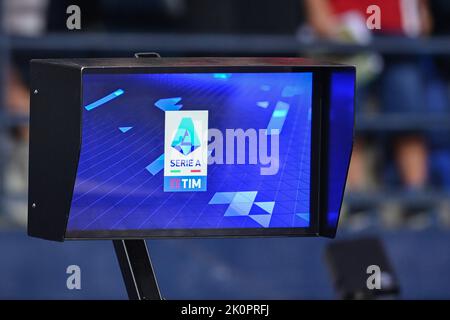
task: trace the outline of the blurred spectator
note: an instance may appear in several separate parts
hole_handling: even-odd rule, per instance
[[[46,29],[46,12],[49,1],[47,0],[2,0],[2,23],[3,31],[7,34],[11,34],[25,36],[35,36],[41,34]]]
[[[433,35],[440,36],[450,36],[450,1],[446,0],[431,0],[430,5],[434,23],[433,24]],[[437,59],[438,69],[441,77],[450,82],[450,60],[448,55],[443,55]]]
[[[450,81],[450,60],[448,55],[436,57],[437,66],[429,66],[426,79],[428,90],[427,98],[431,111],[436,114],[446,116],[450,116],[450,105],[448,81]],[[445,189],[446,191],[450,191],[450,135],[448,131],[442,130],[433,130],[430,135],[431,153],[431,171],[433,182],[440,187]],[[433,35],[440,36],[450,36],[450,1],[446,0],[432,0],[430,4],[434,20]]]
[[[0,147],[8,152],[4,156],[3,172],[5,199],[4,205],[9,218],[12,222],[24,225],[26,221],[27,206],[26,201],[28,162],[28,126],[24,124],[18,124],[11,128],[11,135],[8,143],[4,138],[1,142],[9,145]],[[1,11],[2,30],[5,34],[10,35],[31,37],[40,35],[45,32],[47,21],[47,11],[49,0],[3,0]],[[7,71],[5,96],[6,104],[6,114],[13,118],[22,118],[29,116],[29,91],[23,80],[18,68],[14,65],[10,65]]]
[[[426,0],[410,1],[393,0],[389,1],[357,0],[306,0],[305,2],[309,18],[309,22],[318,36],[339,41],[341,32],[350,16],[359,16],[362,22],[360,28],[367,29],[365,22],[367,15],[366,11],[369,6],[374,4],[379,6],[381,10],[381,30],[374,30],[377,37],[415,37],[427,35],[431,29],[431,18]],[[416,57],[399,57],[395,58],[387,56],[384,59],[384,69],[381,79],[381,108],[386,111],[396,113],[420,113],[424,111],[425,105],[424,96],[423,75]],[[413,133],[409,133],[397,137],[392,141],[396,160],[401,178],[406,187],[413,189],[424,188],[428,177],[427,164],[427,147],[423,136]],[[350,188],[362,188],[366,183],[367,170],[362,152],[363,143],[360,139],[355,146],[348,183]]]

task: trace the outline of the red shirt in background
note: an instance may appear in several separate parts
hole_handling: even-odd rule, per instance
[[[338,16],[353,11],[360,13],[364,17],[368,18],[370,14],[366,13],[368,7],[372,5],[377,5],[381,10],[381,30],[376,30],[376,32],[390,34],[402,34],[411,33],[411,28],[417,29],[419,23],[418,18],[418,4],[417,0],[329,0],[333,12]]]

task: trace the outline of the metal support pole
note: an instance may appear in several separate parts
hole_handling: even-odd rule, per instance
[[[150,258],[145,240],[139,239],[141,240],[113,240],[115,250],[122,274],[128,295],[130,300],[162,300]]]

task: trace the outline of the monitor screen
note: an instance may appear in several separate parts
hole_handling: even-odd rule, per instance
[[[306,229],[310,227],[310,197],[312,110],[312,87],[313,77],[311,72],[245,73],[161,73],[131,74],[117,73],[84,73],[82,80],[82,137],[77,174],[71,204],[66,237],[76,237],[82,235],[115,235],[129,231],[140,231],[146,235],[183,230],[210,230],[296,228]]]

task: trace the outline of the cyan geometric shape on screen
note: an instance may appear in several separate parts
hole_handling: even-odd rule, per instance
[[[119,130],[123,133],[125,133],[134,127],[119,127]]]
[[[255,202],[255,206],[256,205],[264,210],[270,214],[272,214],[274,208],[275,202],[273,201],[269,202]]]
[[[284,86],[282,93],[282,97],[292,97],[301,93],[301,87],[297,86],[286,86],[285,88]]]
[[[244,192],[216,192],[213,197],[209,202],[209,204],[229,204],[229,205],[225,212],[224,216],[244,216],[248,215],[250,211],[256,197],[257,191]]]
[[[113,92],[85,106],[85,108],[88,112],[89,111],[98,107],[116,98],[124,93],[124,90],[122,89],[118,89]]]
[[[253,204],[254,201],[257,195],[257,191],[252,191],[248,192],[236,192],[236,194],[233,200],[233,203],[249,203]]]
[[[232,201],[236,193],[237,192],[216,192],[209,202],[209,204],[230,204]]]
[[[276,110],[274,111],[272,116],[276,118],[282,118],[286,117],[287,113],[287,110],[286,109],[282,109],[280,110]]]
[[[173,140],[171,146],[182,154],[184,155],[188,155],[199,147],[200,147],[200,141],[194,127],[193,120],[189,117],[184,117],[181,121]]]
[[[224,215],[225,216],[244,216],[248,215],[253,204],[253,202],[235,202],[233,201],[227,209]]]
[[[245,211],[246,208],[242,208],[242,207],[234,203],[231,203],[226,210],[224,214],[224,216],[228,217],[233,216],[242,216],[246,215],[245,213],[246,209]]]
[[[162,154],[156,159],[146,167],[146,170],[150,172],[152,175],[156,175],[159,172],[164,168],[164,154]]]
[[[268,228],[269,227],[272,215],[273,214],[269,214],[265,215],[249,215],[250,219],[251,218],[262,226],[266,228]]]
[[[267,127],[267,131],[266,133],[267,135],[276,134],[280,134],[281,132],[286,118],[290,107],[290,105],[284,102],[280,101],[278,101],[272,114],[272,116]]]
[[[174,98],[169,98],[159,99],[154,105],[164,111],[177,111],[181,109],[183,105],[177,105],[177,103],[181,101],[182,98],[180,97],[172,97]]]
[[[209,202],[209,204],[229,204],[224,214],[225,217],[238,217],[236,216],[249,217],[264,227],[269,227],[275,202],[256,202],[254,201],[258,193],[257,191],[247,191],[243,192],[216,192]],[[256,213],[252,215],[251,211],[253,204],[257,205],[260,209],[264,210],[265,214]]]
[[[310,214],[308,213],[298,213],[297,212],[296,217],[300,218],[298,220],[300,224],[297,226],[302,227],[308,227],[310,223]]]
[[[216,79],[226,80],[230,78],[232,74],[228,73],[216,73],[212,76]]]
[[[262,108],[267,108],[269,106],[269,102],[267,101],[259,101],[258,103],[257,101],[257,106],[261,107]]]

